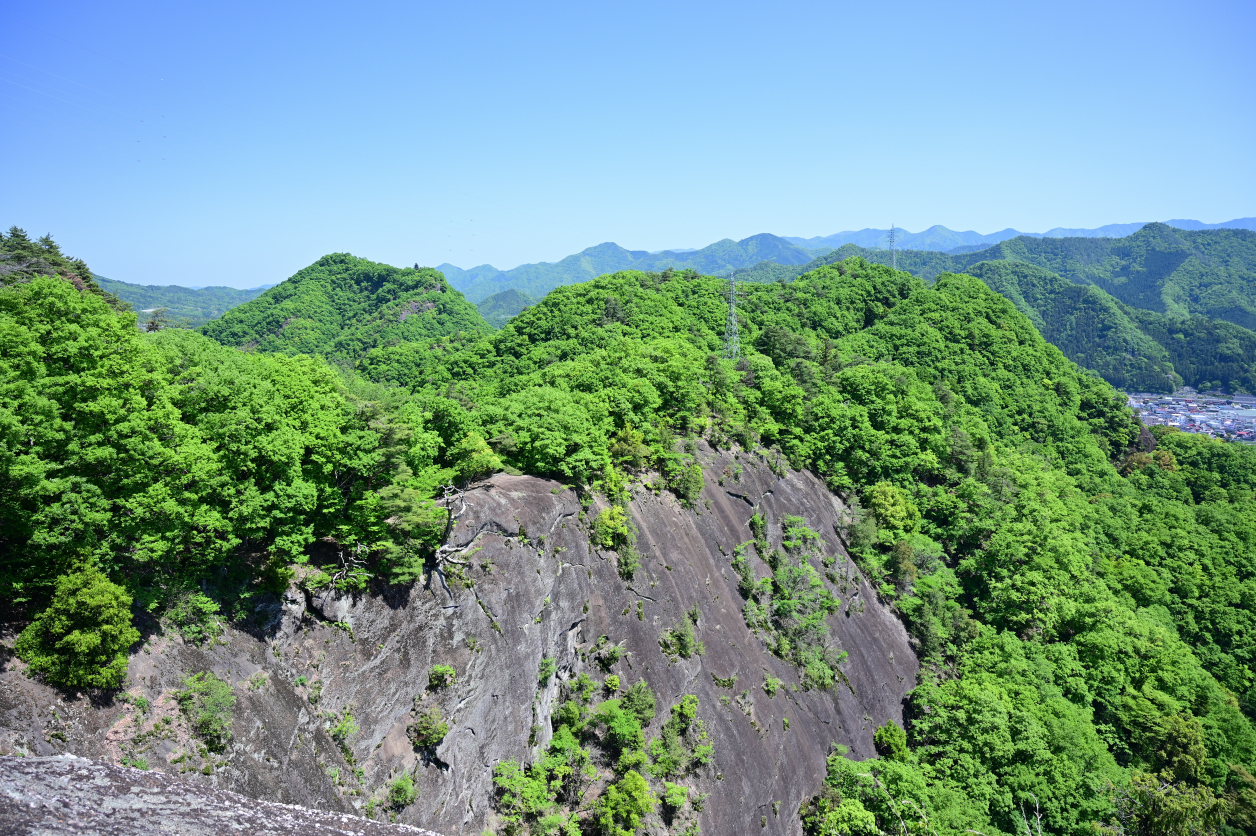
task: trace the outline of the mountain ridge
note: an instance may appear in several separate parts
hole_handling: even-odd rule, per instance
[[[556,287],[589,280],[601,275],[627,270],[660,271],[668,269],[693,269],[705,274],[714,274],[751,266],[764,261],[786,264],[804,264],[821,254],[814,249],[805,249],[769,233],[761,233],[736,241],[724,238],[698,250],[686,251],[669,250],[653,253],[643,250],[630,250],[611,242],[604,242],[554,262],[529,263],[504,271],[487,264],[464,270],[446,262],[435,268],[444,273],[451,286],[460,291],[472,302],[478,303],[499,292],[513,288],[537,299]]]
[[[941,225],[934,225],[919,233],[898,229],[897,247],[901,249],[935,250],[945,252],[956,248],[984,244],[992,246],[1006,240],[1022,236],[1038,238],[1085,237],[1127,237],[1153,221],[1148,222],[1109,224],[1092,229],[1056,227],[1040,233],[1018,231],[1010,227],[996,232],[984,234],[973,231],[955,231]],[[849,243],[869,248],[886,246],[889,229],[866,228],[856,231],[848,231],[808,238],[782,236],[786,241],[808,248],[826,246],[836,248]],[[1207,224],[1191,219],[1175,219],[1162,222],[1173,227],[1190,231],[1209,229],[1239,229],[1256,230],[1256,217],[1245,217],[1215,224]]]

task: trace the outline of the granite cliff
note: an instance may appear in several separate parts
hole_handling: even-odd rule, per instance
[[[295,585],[245,629],[228,628],[211,646],[190,645],[175,635],[153,632],[133,656],[122,696],[61,692],[29,679],[10,655],[0,676],[0,754],[73,754],[113,763],[144,757],[151,768],[248,797],[343,813],[356,812],[402,771],[413,773],[419,795],[395,820],[448,834],[478,834],[494,824],[492,769],[503,758],[529,760],[546,742],[562,684],[586,671],[602,677],[593,655],[602,636],[626,651],[612,669],[626,685],[644,678],[659,696],[659,711],[647,735],[656,733],[669,705],[695,693],[715,747],[714,762],[688,781],[708,796],[699,819],[704,833],[742,833],[752,821],[767,833],[798,834],[798,805],[818,790],[832,745],[845,745],[857,758],[874,755],[872,732],[890,718],[901,724],[902,698],[915,685],[917,662],[905,630],[847,559],[839,538],[845,506],[813,476],[751,454],[714,450],[698,445],[706,483],[693,509],[683,508],[671,494],[636,486],[629,506],[643,563],[631,583],[619,578],[615,554],[592,547],[587,522],[602,506],[583,506],[576,492],[548,479],[500,474],[469,488],[453,509],[457,517],[443,552],[456,574],[436,573],[410,588],[382,587],[357,594],[309,594]],[[769,542],[780,545],[782,518],[797,515],[819,534],[842,610],[829,618],[847,657],[843,682],[828,691],[802,689],[797,668],[772,654],[743,618],[737,576],[729,567],[734,548],[753,537],[747,523],[756,509],[765,516]],[[206,669],[233,683],[237,699],[230,742],[222,753],[210,752],[190,737],[173,696],[186,676]],[[696,606],[701,613],[696,629],[706,654],[682,660],[663,653],[659,638]],[[439,706],[450,731],[434,750],[418,752],[406,736],[417,707]],[[429,691],[428,672],[434,663],[453,666],[457,681]],[[542,685],[537,669],[545,657],[554,659],[555,673]],[[769,676],[784,683],[773,697],[762,686]]]

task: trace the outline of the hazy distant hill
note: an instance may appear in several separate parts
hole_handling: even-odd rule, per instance
[[[1088,237],[1124,237],[1132,234],[1145,226],[1147,222],[1137,223],[1111,224],[1092,229],[1054,228],[1044,233],[1021,232],[1011,228],[984,235],[973,231],[954,231],[940,225],[935,225],[918,234],[898,228],[896,246],[902,249],[930,250],[955,253],[961,248],[970,252],[1021,236],[1037,238]],[[865,248],[887,247],[889,229],[866,229],[856,231],[839,232],[832,235],[807,238],[784,236],[785,240],[803,247],[839,247],[846,244],[855,244]],[[1167,225],[1183,230],[1226,229],[1256,230],[1256,218],[1247,217],[1216,224],[1205,224],[1197,220],[1179,219],[1165,221]]]
[[[539,299],[555,287],[586,281],[601,275],[628,269],[659,271],[669,268],[690,268],[705,274],[718,274],[768,261],[781,264],[801,265],[817,257],[817,249],[805,249],[777,236],[763,233],[737,241],[723,239],[701,249],[683,252],[671,250],[655,253],[626,249],[610,242],[591,247],[554,263],[525,264],[504,272],[486,264],[466,271],[450,264],[438,265],[451,285],[476,303],[507,289],[516,289]],[[819,248],[819,253],[828,252],[827,248]]]
[[[500,329],[511,319],[527,308],[536,304],[538,300],[515,289],[510,289],[493,295],[478,303],[477,307],[484,318],[494,329]]]
[[[151,310],[165,307],[167,319],[170,323],[181,327],[194,328],[220,317],[226,312],[259,296],[273,284],[244,290],[226,287],[209,287],[194,289],[175,286],[142,286],[109,279],[95,274],[95,279],[100,286],[124,301],[136,312],[142,324],[151,318]]]

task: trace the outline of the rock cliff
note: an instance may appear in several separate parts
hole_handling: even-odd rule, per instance
[[[797,807],[819,787],[832,743],[846,745],[857,758],[873,755],[872,730],[890,718],[901,723],[901,699],[915,683],[917,661],[902,627],[845,557],[836,533],[844,508],[811,474],[774,468],[761,456],[699,447],[706,482],[692,511],[667,494],[636,487],[630,507],[643,564],[630,584],[620,579],[614,554],[591,547],[587,522],[602,506],[583,509],[575,492],[547,479],[500,474],[468,490],[445,549],[464,576],[434,573],[425,584],[346,595],[305,593],[296,588],[258,615],[255,629],[230,629],[211,647],[194,647],[171,635],[153,634],[131,660],[126,699],[58,692],[26,678],[11,657],[0,675],[0,753],[71,753],[116,763],[142,752],[152,768],[255,798],[341,812],[357,810],[404,770],[413,773],[420,795],[396,819],[455,836],[492,827],[492,768],[503,758],[529,760],[546,741],[562,683],[584,671],[602,677],[590,653],[602,635],[627,652],[612,668],[626,685],[644,677],[659,696],[659,711],[648,737],[685,693],[697,694],[715,748],[714,763],[690,782],[709,795],[700,818],[703,832],[728,835],[762,823],[764,833],[798,834]],[[796,515],[821,536],[826,555],[835,555],[841,611],[830,618],[848,658],[841,668],[848,682],[825,692],[800,688],[797,668],[773,656],[746,624],[731,557],[737,545],[753,538],[747,523],[756,508],[768,519],[768,540],[779,545],[781,518]],[[230,744],[221,754],[204,750],[189,736],[171,695],[190,671],[211,670],[234,684],[238,698]],[[696,605],[702,613],[696,629],[706,654],[672,661],[660,648],[659,637]],[[451,729],[434,752],[417,753],[407,736],[417,700],[424,710],[438,704]],[[428,671],[434,663],[454,666],[456,683],[429,692]],[[543,687],[537,680],[542,658],[554,658],[556,672]],[[761,687],[769,675],[784,682],[773,698]]]

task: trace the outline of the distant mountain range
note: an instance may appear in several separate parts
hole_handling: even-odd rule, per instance
[[[451,286],[460,291],[473,303],[508,289],[515,289],[535,298],[542,298],[555,287],[587,281],[598,276],[623,270],[662,271],[668,268],[692,269],[706,275],[719,275],[762,262],[795,265],[807,263],[818,255],[831,251],[829,247],[803,248],[777,236],[764,233],[736,241],[724,239],[701,249],[688,251],[669,250],[656,253],[626,249],[610,242],[591,247],[554,263],[525,264],[504,272],[487,264],[465,270],[450,264],[442,264],[437,267],[445,275]]]
[[[953,253],[983,249],[1006,240],[1022,236],[1038,238],[1089,237],[1121,238],[1133,234],[1148,223],[1111,224],[1092,229],[1056,227],[1044,233],[1023,232],[1010,228],[984,235],[973,231],[954,231],[940,225],[935,225],[919,233],[898,229],[896,247],[903,249],[927,250]],[[807,238],[784,236],[784,240],[801,247],[813,249],[822,247],[837,248],[849,243],[868,248],[887,247],[889,230],[867,228],[859,231],[841,232],[826,236]],[[1209,229],[1237,229],[1256,230],[1256,218],[1248,217],[1215,224],[1208,224],[1188,219],[1175,219],[1164,222],[1167,226],[1190,231]]]
[[[604,274],[625,270],[661,271],[668,268],[693,269],[708,275],[724,275],[769,263],[789,266],[802,265],[848,243],[867,248],[886,247],[889,229],[870,229],[811,238],[785,237],[762,233],[738,241],[724,239],[700,249],[674,249],[655,252],[629,250],[609,241],[553,262],[529,263],[504,271],[487,264],[464,270],[447,262],[438,266],[452,286],[476,304],[507,289],[515,289],[539,300],[555,287],[586,281]],[[1022,235],[1034,238],[1083,237],[1126,237],[1142,227],[1142,223],[1108,225],[1091,230],[1056,228],[1044,233],[1023,233],[1011,228],[985,235],[970,231],[956,232],[938,224],[918,234],[899,229],[897,246],[902,249],[958,253],[978,251]],[[1219,224],[1206,224],[1193,220],[1173,220],[1168,224],[1182,230],[1219,229],[1223,228],[1256,230],[1256,218],[1243,218]]]

